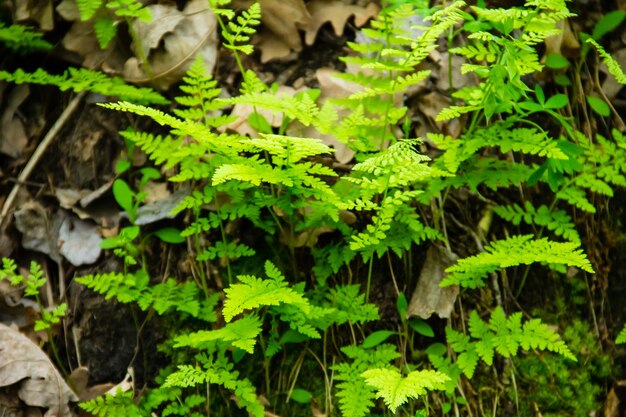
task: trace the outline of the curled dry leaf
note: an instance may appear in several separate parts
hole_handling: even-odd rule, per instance
[[[42,31],[49,31],[54,29],[54,21],[52,0],[20,0],[13,3],[15,7],[13,11],[15,22],[29,22],[36,21]]]
[[[17,395],[26,405],[48,409],[44,417],[63,417],[72,415],[68,403],[78,401],[78,398],[65,382],[43,351],[26,337],[17,331],[0,323],[0,387],[18,385]]]
[[[191,0],[182,12],[176,9],[175,5],[155,5],[147,6],[153,17],[152,21],[148,23],[138,20],[133,23],[136,32],[141,41],[143,50],[147,57],[153,77],[148,74],[139,58],[135,57],[128,59],[124,65],[123,78],[127,81],[138,83],[146,83],[151,82],[158,88],[165,89],[182,78],[195,58],[200,54],[209,73],[214,69],[217,53],[217,19],[205,0]]]
[[[91,222],[84,221],[62,210],[50,216],[44,207],[35,201],[29,201],[21,209],[15,212],[15,225],[22,234],[22,244],[24,248],[38,251],[46,254],[59,263],[62,256],[75,266],[94,263],[101,254],[100,242],[101,238],[97,231],[97,227]]]
[[[27,144],[28,138],[22,120],[16,114],[19,107],[26,99],[30,95],[30,90],[27,84],[21,84],[12,89],[4,105],[4,111],[0,117],[0,152],[10,156],[16,158],[22,154]]]
[[[437,314],[440,318],[449,318],[454,306],[454,303],[459,292],[458,286],[451,286],[443,288],[438,286],[445,275],[445,269],[455,263],[458,258],[454,253],[442,247],[433,244],[428,250],[425,262],[420,273],[418,283],[414,291],[407,309],[407,318],[414,316],[418,316],[424,319],[428,319],[433,313]]]
[[[307,45],[312,45],[320,29],[325,23],[330,22],[337,36],[343,34],[346,23],[353,15],[355,26],[361,27],[370,19],[377,15],[379,8],[375,3],[370,3],[365,7],[347,4],[346,0],[313,0],[305,5],[301,0],[260,0],[262,11],[262,21],[267,30],[259,32],[256,41],[257,47],[261,52],[261,63],[275,59],[288,57],[292,51],[300,51],[302,47],[300,36],[298,29],[305,31],[305,41]],[[246,0],[238,2],[243,8],[250,5],[250,1]],[[284,16],[289,16],[289,23],[286,23]]]

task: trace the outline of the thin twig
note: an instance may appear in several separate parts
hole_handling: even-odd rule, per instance
[[[38,146],[34,152],[26,165],[18,177],[15,184],[3,205],[0,215],[0,227],[3,226],[8,214],[16,199],[21,185],[26,182],[37,164],[47,149],[71,115],[76,109],[86,92],[82,92],[75,97],[70,102],[63,112]]]

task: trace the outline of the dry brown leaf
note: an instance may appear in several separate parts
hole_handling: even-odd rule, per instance
[[[27,84],[21,84],[12,89],[4,105],[4,111],[0,119],[0,152],[10,156],[16,158],[22,154],[28,142],[28,138],[22,120],[15,115],[19,107],[26,99],[29,96],[30,90]]]
[[[305,41],[308,46],[313,44],[319,30],[325,23],[330,22],[336,35],[340,36],[343,34],[346,23],[350,17],[354,16],[354,20],[355,26],[360,27],[364,25],[370,19],[376,17],[379,11],[379,6],[372,2],[364,7],[348,4],[343,0],[313,0],[307,4],[307,8],[311,16],[311,18],[307,24],[299,27],[305,31]]]
[[[282,40],[293,50],[300,51],[302,47],[298,26],[305,25],[310,21],[311,17],[303,1],[304,0],[259,0],[261,6],[262,14],[262,21],[265,27],[275,34],[278,38]]]
[[[261,53],[261,62],[266,63],[272,60],[284,58],[288,57],[292,52],[291,48],[284,42],[271,32],[263,30],[261,30],[256,38],[256,47]]]
[[[68,378],[75,389],[78,397],[81,402],[90,400],[103,395],[112,389],[115,385],[111,383],[106,383],[88,387],[89,371],[87,367],[82,366],[73,370]]]
[[[15,7],[14,12],[14,21],[19,22],[36,21],[38,24],[40,29],[44,31],[49,31],[54,29],[53,5],[51,0],[20,0],[14,2]]]
[[[79,55],[82,60],[81,64],[85,67],[91,69],[97,69],[102,67],[107,72],[113,74],[117,74],[122,71],[124,62],[126,58],[121,50],[117,46],[117,42],[111,42],[109,46],[105,51],[101,49],[93,28],[92,22],[84,22],[76,19],[61,42],[64,48]]]
[[[128,59],[124,65],[123,78],[128,81],[139,83],[151,82],[160,89],[167,89],[172,84],[180,80],[196,57],[200,55],[208,72],[212,72],[215,65],[217,54],[217,19],[205,0],[191,0],[183,11],[178,11],[174,5],[155,5],[147,6],[153,14],[158,15],[149,24],[138,20],[134,22],[134,27],[140,38],[149,62],[154,79],[150,77],[144,69],[141,61],[135,57]]]
[[[423,319],[428,319],[433,313],[437,314],[440,318],[449,318],[454,306],[454,303],[459,292],[459,287],[455,285],[443,288],[439,285],[445,275],[445,269],[455,263],[458,258],[455,254],[444,248],[437,245],[432,245],[428,250],[425,262],[420,273],[419,279],[408,306],[407,313],[407,318],[414,316],[418,316]]]
[[[0,388],[14,385],[18,386],[17,396],[27,405],[47,409],[44,417],[63,417],[72,415],[68,403],[78,401],[78,398],[65,382],[43,351],[26,337],[14,329],[0,323]]]
[[[24,248],[38,251],[46,254],[59,263],[62,256],[75,266],[94,263],[101,254],[100,244],[101,238],[97,231],[95,224],[80,219],[62,210],[50,215],[45,208],[35,201],[31,201],[23,205],[21,209],[15,212],[15,225],[22,234],[22,244]]]
[[[569,21],[563,20],[556,23],[556,27],[561,30],[560,34],[546,38],[545,42],[546,48],[545,55],[552,53],[557,53],[569,58],[577,59],[579,54],[580,46],[577,35],[572,30]]]

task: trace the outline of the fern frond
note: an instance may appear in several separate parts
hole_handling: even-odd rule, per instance
[[[0,42],[13,51],[21,54],[33,51],[50,51],[54,46],[43,39],[43,35],[44,34],[32,31],[30,27],[17,24],[13,24],[9,26],[6,26],[0,21]]]
[[[545,238],[539,239],[533,239],[532,235],[519,235],[491,243],[484,252],[477,255],[459,260],[456,264],[447,269],[448,276],[442,282],[442,286],[459,285],[469,288],[475,288],[484,285],[483,280],[488,274],[503,268],[521,265],[529,265],[534,263],[557,264],[577,267],[593,274],[593,269],[588,259],[576,243],[570,242],[554,242]]]
[[[334,315],[334,319],[337,324],[342,324],[347,322],[352,323],[358,323],[363,324],[370,321],[374,321],[379,319],[379,312],[376,305],[365,302],[365,294],[360,292],[360,285],[356,284],[354,285],[342,285],[331,289],[327,298],[330,303],[336,310]]]
[[[445,386],[445,382],[450,378],[439,372],[430,370],[416,371],[411,371],[404,378],[396,368],[378,368],[376,369],[369,369],[361,374],[365,379],[368,385],[375,387],[377,391],[377,397],[383,399],[388,407],[395,413],[398,407],[405,403],[410,398],[415,399],[425,394],[429,391],[439,390],[443,390]]]
[[[175,340],[174,348],[185,347],[202,348],[203,345],[218,340],[228,343],[249,353],[253,353],[257,336],[262,332],[262,321],[255,315],[247,315],[238,320],[227,324],[222,328],[214,330],[203,330],[177,337]]]
[[[117,27],[114,21],[108,18],[99,18],[94,22],[93,29],[101,49],[106,49],[111,41],[117,34]]]
[[[518,225],[523,221],[527,224],[532,225],[534,224],[539,226],[546,227],[557,235],[575,243],[580,244],[580,238],[575,226],[570,216],[564,210],[555,210],[551,211],[546,205],[542,205],[537,209],[527,200],[522,207],[516,204],[505,206],[498,206],[493,208],[494,212],[504,219]]]
[[[261,22],[261,8],[259,3],[253,3],[248,9],[243,11],[241,15],[236,18],[236,22],[229,21],[226,28],[223,28],[222,35],[225,41],[224,46],[229,49],[236,51],[239,51],[247,55],[251,54],[253,51],[253,47],[250,43],[250,36],[256,32],[255,26],[258,26]]]
[[[342,413],[343,417],[363,417],[367,415],[370,408],[374,406],[374,400],[376,395],[372,386],[368,385],[361,374],[369,369],[375,369],[389,367],[389,363],[400,356],[393,345],[387,344],[382,344],[370,350],[354,345],[341,348],[342,352],[352,361],[348,363],[340,363],[329,367],[336,372],[335,380],[341,381],[336,385],[337,391],[336,395],[339,400],[339,407]]]
[[[127,100],[138,103],[151,104],[167,104],[168,100],[153,90],[145,87],[140,88],[125,83],[119,78],[108,77],[103,73],[82,68],[78,69],[74,68],[70,68],[61,75],[52,75],[39,67],[34,73],[28,73],[20,69],[12,73],[0,70],[0,81],[4,81],[13,82],[17,84],[27,83],[43,85],[53,85],[64,91],[72,89],[74,92],[85,91],[89,91],[108,96],[118,97],[123,100]]]
[[[595,208],[588,199],[585,192],[579,188],[574,186],[570,186],[559,190],[556,194],[556,198],[563,200],[567,202],[571,205],[575,206],[584,211],[591,213],[597,212]]]
[[[470,314],[469,323],[469,336],[456,331],[450,328],[446,328],[446,337],[451,348],[458,353],[457,363],[465,375],[471,378],[480,359],[490,366],[492,365],[495,351],[506,358],[515,356],[520,348],[527,350],[533,349],[546,350],[559,354],[571,360],[576,361],[575,357],[556,332],[552,330],[538,319],[528,320],[522,324],[522,313],[515,313],[507,317],[500,306],[492,311],[488,324],[482,321],[475,310]]]
[[[115,394],[108,394],[96,398],[92,400],[80,403],[79,407],[89,413],[101,417],[147,417],[149,414],[145,412],[137,406],[133,400],[133,392],[123,392],[119,388]]]
[[[102,6],[103,0],[76,0],[76,4],[78,8],[79,14],[82,21],[86,21],[92,18],[97,10]]]
[[[198,356],[204,366],[202,367],[195,365],[179,365],[178,370],[169,375],[162,387],[191,387],[208,383],[221,385],[227,389],[231,390],[237,399],[240,407],[244,407],[249,413],[255,417],[262,417],[264,414],[264,407],[259,401],[253,384],[247,378],[239,379],[239,372],[233,370],[232,364],[221,354],[219,358],[205,358]]]
[[[617,337],[615,343],[618,344],[625,344],[626,342],[626,326],[624,326],[624,327],[620,332]]]
[[[234,316],[248,309],[253,309],[264,306],[275,306],[282,303],[293,304],[305,312],[309,312],[311,307],[307,299],[297,292],[287,286],[282,274],[276,274],[275,267],[270,261],[265,262],[265,269],[269,279],[264,280],[253,276],[243,275],[237,276],[241,283],[234,284],[225,290],[226,298],[222,312],[226,321],[230,322]]]
[[[593,39],[590,38],[585,41],[594,46],[605,64],[610,72],[620,84],[626,84],[626,75],[622,69],[619,64],[611,55],[606,52],[606,50]]]

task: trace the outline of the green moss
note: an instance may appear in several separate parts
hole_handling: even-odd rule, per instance
[[[552,356],[548,359],[541,354],[530,353],[525,357],[514,358],[516,372],[517,392],[512,386],[508,392],[509,398],[515,402],[516,396],[519,409],[519,416],[530,417],[537,415],[537,410],[545,417],[562,417],[567,416],[586,417],[600,408],[602,394],[605,389],[605,379],[610,375],[611,365],[609,356],[601,351],[601,347],[588,324],[577,320],[570,324],[564,332],[563,339],[578,358],[578,362],[574,363],[563,358]]]

